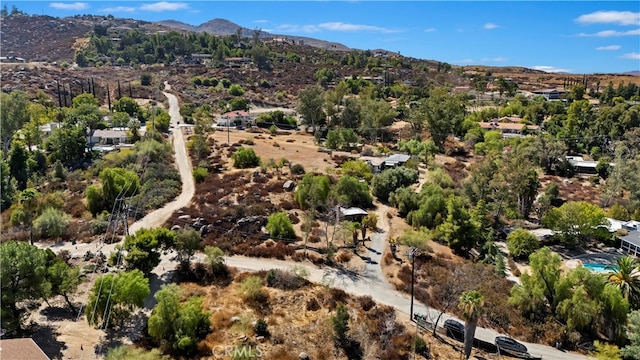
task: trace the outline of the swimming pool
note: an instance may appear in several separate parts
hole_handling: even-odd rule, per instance
[[[606,273],[611,271],[612,270],[605,268],[608,266],[603,264],[588,263],[584,263],[583,266],[589,270],[593,272],[600,273]],[[615,266],[614,269],[615,271]]]

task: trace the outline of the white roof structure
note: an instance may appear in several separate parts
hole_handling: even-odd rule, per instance
[[[402,164],[406,162],[410,159],[410,156],[405,154],[393,154],[386,158],[384,162],[386,166],[395,166],[398,164]]]
[[[368,215],[367,211],[357,207],[346,208],[340,207],[339,210],[340,210],[340,214],[342,217],[353,216],[363,215],[364,216]]]

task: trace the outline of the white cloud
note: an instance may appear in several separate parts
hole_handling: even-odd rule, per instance
[[[386,33],[393,33],[400,31],[376,26],[369,25],[353,24],[338,22],[319,23],[318,27],[325,30],[334,31],[370,31]]]
[[[168,11],[183,10],[189,8],[188,4],[184,3],[174,2],[169,2],[164,1],[140,6],[140,10],[157,12]]]
[[[620,11],[598,11],[588,14],[582,15],[575,20],[576,22],[584,24],[603,23],[611,23],[621,25],[640,25],[640,12]]]
[[[261,20],[255,20],[254,23],[266,23],[270,22],[268,20],[264,20],[260,19]]]
[[[636,36],[640,35],[640,28],[638,29],[637,29],[625,31],[605,30],[592,34],[581,33],[577,35],[579,36],[584,37],[611,37],[632,36]]]
[[[531,68],[535,70],[538,70],[550,73],[554,73],[567,72],[567,73],[571,71],[570,69],[564,69],[558,68],[551,66],[532,66]]]
[[[436,31],[436,29],[434,28],[428,28],[424,30],[424,32],[428,32],[427,33]]]
[[[622,47],[619,45],[610,45],[608,46],[601,46],[596,48],[596,50],[604,51],[617,50],[618,50]]]
[[[348,32],[366,31],[386,33],[396,33],[402,31],[369,25],[354,24],[338,22],[328,22],[315,25],[307,25],[285,24],[279,25],[277,28],[279,31],[313,33],[325,30],[327,31]]]
[[[49,4],[49,7],[54,8],[60,10],[83,10],[88,8],[89,7],[87,3],[80,2],[70,3],[63,3],[55,2]]]
[[[136,8],[134,7],[119,6],[115,7],[111,7],[102,9],[102,12],[111,13],[130,12],[132,12],[136,10]]]
[[[499,26],[493,23],[486,23],[483,27],[485,28],[483,29],[487,29],[489,30],[494,29],[499,27]]]
[[[503,57],[499,56],[501,57],[488,58],[490,57],[485,57],[480,60],[483,62],[506,62],[508,59],[505,57]]]
[[[630,53],[628,53],[621,56],[619,57],[625,59],[640,60],[640,53],[632,52]]]

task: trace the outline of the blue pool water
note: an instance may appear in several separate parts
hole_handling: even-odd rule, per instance
[[[605,273],[610,271],[611,270],[607,269],[606,268],[607,265],[602,264],[588,263],[584,263],[583,266],[593,272],[601,273]]]

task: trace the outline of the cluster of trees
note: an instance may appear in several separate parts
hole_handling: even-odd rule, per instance
[[[75,292],[81,281],[79,268],[70,266],[64,258],[63,254],[56,255],[50,250],[43,250],[24,242],[8,241],[0,245],[0,272],[2,304],[1,308],[2,320],[2,328],[10,334],[16,334],[20,336],[24,330],[23,322],[28,316],[28,302],[42,300],[48,303],[48,299],[58,296],[62,296],[73,313],[76,309],[68,297]]]
[[[543,321],[547,316],[552,316],[566,325],[570,332],[563,341],[569,342],[573,331],[595,337],[598,333],[603,334],[611,341],[619,345],[625,345],[628,336],[624,329],[631,309],[638,311],[640,291],[640,278],[638,278],[638,263],[630,257],[621,257],[605,276],[592,272],[581,266],[566,273],[561,270],[562,257],[545,247],[532,254],[529,258],[531,271],[522,275],[520,284],[513,287],[509,301],[519,309],[527,319],[534,323]],[[631,333],[629,339],[638,336]]]
[[[3,129],[1,139],[3,150],[0,162],[0,174],[3,187],[1,201],[2,210],[7,209],[19,199],[19,192],[29,187],[37,188],[44,178],[49,177],[55,180],[64,180],[67,168],[87,167],[97,155],[88,150],[87,131],[112,127],[129,127],[130,141],[134,142],[140,139],[139,129],[141,124],[146,122],[153,138],[154,131],[168,131],[170,122],[170,118],[167,112],[156,107],[141,107],[131,98],[123,97],[115,101],[113,105],[114,113],[109,121],[104,120],[108,112],[99,107],[99,100],[87,93],[77,95],[73,98],[72,107],[56,108],[42,91],[37,94],[35,103],[31,101],[25,92],[15,90],[9,93],[0,93],[0,100],[3,104],[0,114]],[[49,123],[56,123],[50,134],[42,133],[40,127]],[[132,116],[139,120],[131,121]],[[160,141],[162,137],[154,136]]]

